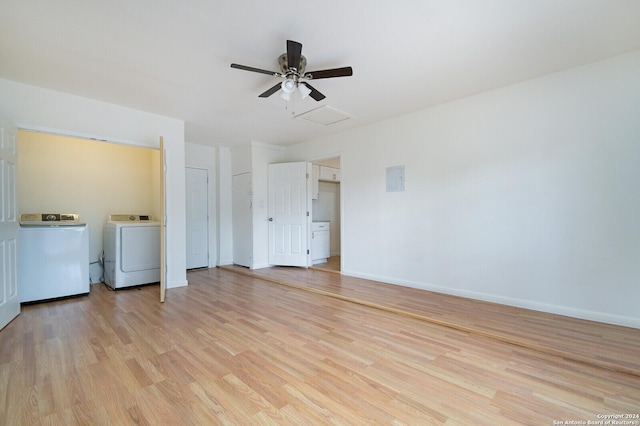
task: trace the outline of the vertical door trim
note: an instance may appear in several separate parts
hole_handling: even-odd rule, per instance
[[[163,137],[160,135],[160,177],[161,181],[160,190],[160,249],[161,256],[160,267],[160,302],[164,304],[166,291],[166,274],[167,270],[166,261],[166,202],[165,198],[166,192],[166,156]]]

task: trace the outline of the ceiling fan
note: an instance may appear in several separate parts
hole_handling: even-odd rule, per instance
[[[288,101],[296,88],[303,99],[309,96],[317,101],[323,100],[326,96],[321,93],[310,85],[308,81],[313,80],[329,78],[351,76],[353,72],[351,67],[346,67],[322,70],[310,72],[306,72],[307,59],[301,54],[302,44],[291,40],[287,40],[287,52],[283,54],[277,59],[280,67],[280,72],[275,72],[247,66],[233,63],[230,65],[233,68],[265,74],[284,79],[285,80],[275,85],[258,96],[264,98],[268,97],[282,89],[281,97]]]

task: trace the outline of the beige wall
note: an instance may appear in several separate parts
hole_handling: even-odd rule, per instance
[[[97,262],[102,252],[102,228],[109,214],[121,213],[128,214],[151,214],[157,217],[159,213],[159,150],[153,149],[20,130],[18,137],[18,213],[78,213],[81,220],[90,226],[90,262]],[[96,263],[90,269],[92,282],[99,282],[102,272]]]

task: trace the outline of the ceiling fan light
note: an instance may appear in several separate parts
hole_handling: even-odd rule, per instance
[[[289,101],[291,98],[291,93],[287,92],[283,90],[280,94],[280,97],[286,101]]]
[[[301,99],[305,99],[311,93],[311,89],[305,84],[299,84],[298,89],[301,96]]]
[[[295,83],[293,79],[285,79],[281,84],[281,88],[283,92],[283,93],[290,94],[294,92],[296,84]]]

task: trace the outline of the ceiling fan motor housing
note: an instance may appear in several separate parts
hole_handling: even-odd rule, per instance
[[[280,68],[281,74],[286,75],[291,74],[297,74],[299,78],[303,76],[306,68],[307,61],[304,55],[301,55],[299,69],[294,73],[289,68],[288,64],[287,53],[283,53],[283,54],[279,56],[278,61]]]

